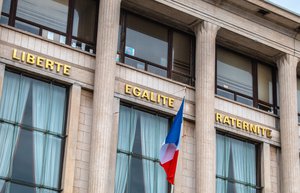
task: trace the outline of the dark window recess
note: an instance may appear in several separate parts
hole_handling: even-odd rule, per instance
[[[36,0],[4,0],[3,5],[0,23],[6,24],[43,37],[63,44],[71,45],[71,46],[91,53],[95,53],[95,48],[97,24],[98,8],[99,0],[42,0],[44,1]]]
[[[277,71],[275,66],[269,65],[248,57],[242,55],[229,50],[219,46],[218,45],[216,55],[216,94],[241,103],[258,108],[262,110],[276,114],[278,114],[279,109],[279,105],[277,95],[278,86],[276,74]]]
[[[117,61],[123,62],[133,67],[147,71],[165,77],[190,85],[194,85],[194,38],[192,35],[182,32],[161,24],[125,11],[122,11],[120,22]]]

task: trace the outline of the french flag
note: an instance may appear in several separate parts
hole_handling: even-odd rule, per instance
[[[174,181],[177,164],[178,155],[179,153],[179,149],[181,138],[181,133],[183,121],[183,116],[184,100],[184,98],[180,107],[179,111],[178,111],[170,130],[166,138],[164,143],[161,148],[160,153],[160,164],[164,169],[166,173],[168,182],[174,185]]]

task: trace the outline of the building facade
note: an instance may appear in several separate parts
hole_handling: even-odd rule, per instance
[[[255,0],[63,0],[0,0],[1,14],[0,29],[0,193],[176,193],[300,193],[299,143],[300,91],[299,65],[300,53],[300,16],[280,8],[266,1]],[[159,163],[159,150],[183,98],[185,96],[184,118],[182,140],[174,187],[167,183],[165,175]]]

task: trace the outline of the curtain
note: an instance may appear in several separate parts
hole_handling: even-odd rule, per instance
[[[132,150],[134,142],[134,138],[136,130],[137,120],[137,114],[136,110],[123,106],[120,106],[119,122],[118,141],[118,149],[121,150],[128,152],[132,152]],[[126,184],[127,184],[128,172],[131,159],[129,156],[123,153],[118,153],[117,156],[115,184],[115,193],[123,193],[125,192]]]
[[[37,128],[41,130],[45,131],[47,127],[47,122],[49,109],[50,93],[49,84],[39,81],[35,80],[34,82],[33,80],[32,95],[32,100],[33,118],[32,116],[33,122],[33,127]],[[42,132],[34,131],[34,155],[35,179],[35,183],[38,184],[42,184],[43,171],[43,167],[44,149],[46,141],[45,136]]]
[[[159,154],[160,148],[167,134],[168,120],[148,113],[141,113],[140,123],[141,129],[142,155],[154,159],[159,159]],[[143,173],[145,189],[146,193],[167,192],[167,185],[165,176],[164,172],[157,162],[150,160],[144,159],[142,160],[143,166]]]
[[[3,91],[1,100],[0,105],[0,118],[13,122],[20,123],[23,116],[28,95],[30,86],[30,79],[24,77],[20,77],[19,75],[12,73],[6,72],[3,85]],[[11,163],[12,158],[20,128],[19,127],[15,127],[11,124],[5,123],[1,123],[0,126],[0,176],[7,177]],[[2,188],[3,184],[0,183],[0,191]]]
[[[64,115],[65,105],[65,89],[45,83],[38,81],[34,81],[33,86],[32,96],[33,114],[33,126],[38,129],[42,131],[49,131],[52,133],[63,134]],[[59,188],[59,175],[60,169],[61,153],[62,139],[58,137],[40,132],[35,130],[34,135],[34,147],[35,175],[35,183],[38,184],[43,185],[54,188]],[[50,192],[47,190],[40,190],[40,192]]]
[[[230,147],[230,141],[226,137],[221,135],[217,135],[217,161],[216,159],[217,165],[217,175],[226,178],[228,178],[229,172],[229,167]],[[217,193],[225,193],[227,190],[228,184],[227,180],[222,180],[224,179],[217,178],[217,183],[216,181],[217,187]]]

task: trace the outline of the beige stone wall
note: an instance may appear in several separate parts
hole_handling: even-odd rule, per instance
[[[180,153],[181,153],[182,159],[182,163],[181,167],[182,167],[180,175],[182,179],[181,184],[181,192],[179,193],[194,193],[195,191],[195,162],[195,124],[192,122],[188,121],[184,121],[184,127],[182,141],[182,145]]]
[[[75,173],[74,180],[74,193],[88,193],[88,174],[89,166],[90,146],[92,118],[92,105],[93,103],[92,92],[86,91],[87,90],[82,90],[80,110],[80,115],[78,135],[76,155]]]
[[[280,186],[279,163],[279,151],[277,147],[271,146],[270,150],[271,152],[270,167],[271,165],[271,193],[280,193]]]

